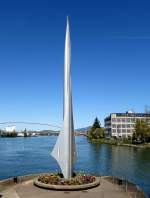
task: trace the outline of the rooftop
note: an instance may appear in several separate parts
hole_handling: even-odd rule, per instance
[[[111,113],[110,116],[106,117],[105,120],[105,121],[110,119],[111,115],[114,114],[118,117],[150,117],[150,113],[131,113],[125,112],[127,113]]]

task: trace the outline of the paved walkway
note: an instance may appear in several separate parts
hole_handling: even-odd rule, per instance
[[[100,186],[88,190],[78,191],[57,191],[42,189],[37,187],[33,185],[33,180],[29,180],[25,182],[21,183],[11,186],[5,190],[1,192],[0,191],[0,195],[2,195],[2,198],[135,198],[135,197],[139,198],[143,198],[145,196],[139,195],[141,196],[135,196],[138,194],[135,192],[126,193],[124,188],[123,187],[116,184],[114,184],[104,178],[101,178],[101,182]]]

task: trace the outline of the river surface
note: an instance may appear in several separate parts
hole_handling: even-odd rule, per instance
[[[129,147],[123,147],[115,146],[104,144],[92,144],[88,142],[86,137],[81,136],[77,136],[76,139],[78,158],[75,166],[75,170],[79,171],[83,171],[94,174],[99,175],[111,175],[130,180],[138,185],[150,196],[150,149],[141,149]],[[38,136],[40,137],[16,138],[0,138],[0,179],[27,174],[43,172],[54,171],[60,171],[60,170],[56,162],[50,155],[50,153],[56,141],[57,136]]]

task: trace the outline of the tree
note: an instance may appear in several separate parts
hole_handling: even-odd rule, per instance
[[[100,122],[97,117],[96,117],[93,124],[92,128],[94,129],[99,128],[101,128]]]
[[[24,137],[27,137],[27,131],[25,127],[24,133]]]
[[[102,128],[96,128],[93,132],[92,136],[93,136],[94,139],[97,139],[104,138],[104,129]]]
[[[101,127],[100,121],[99,121],[97,117],[96,117],[93,124],[91,128],[88,132],[88,138],[91,139],[97,139],[105,137],[104,136],[104,129],[102,128]]]
[[[143,142],[149,142],[150,140],[150,128],[147,122],[143,120],[138,120],[136,121],[135,130],[133,134],[133,140],[138,139],[142,141]]]

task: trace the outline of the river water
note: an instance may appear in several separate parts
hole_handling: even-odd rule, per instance
[[[77,150],[78,156],[77,161],[75,166],[75,170],[79,171],[83,171],[94,174],[99,175],[111,175],[130,180],[138,185],[150,196],[150,149],[141,149],[129,147],[122,147],[103,144],[92,144],[88,142],[86,137],[81,136],[77,136],[76,139]],[[55,160],[50,156],[50,152],[56,142],[57,136],[38,136],[40,137],[16,138],[0,138],[0,179],[27,174],[43,172],[54,171],[60,171],[60,170]]]

